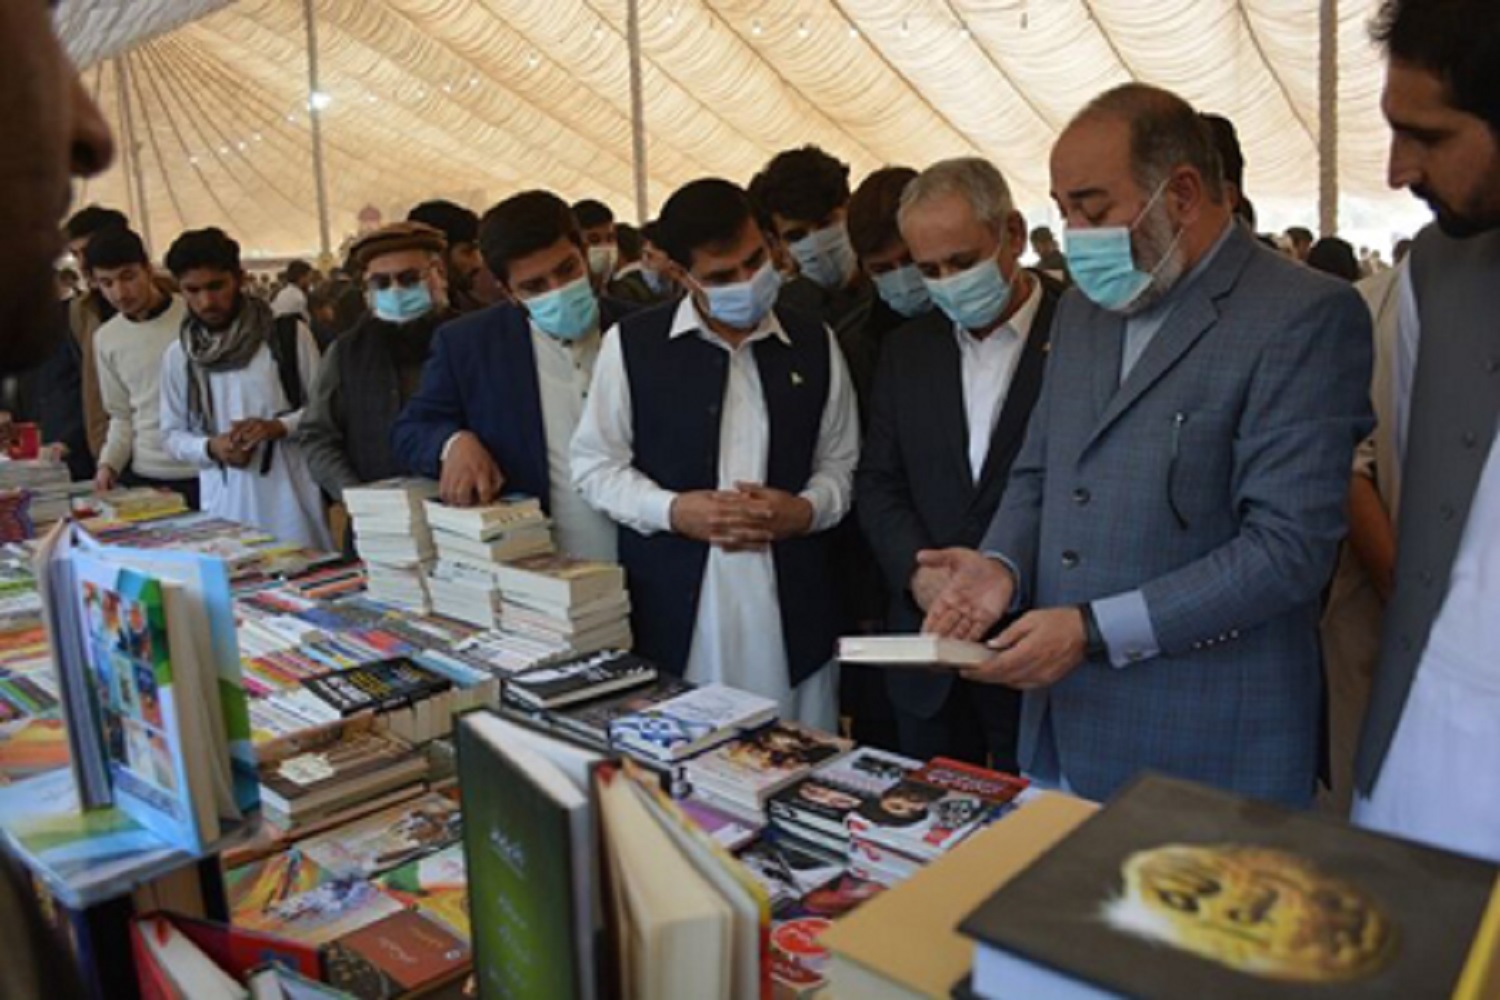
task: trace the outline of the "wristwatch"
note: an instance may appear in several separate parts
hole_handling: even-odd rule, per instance
[[[1103,636],[1091,603],[1083,603],[1076,606],[1083,618],[1085,629],[1085,658],[1090,661],[1099,662],[1107,662],[1109,658],[1108,646]]]

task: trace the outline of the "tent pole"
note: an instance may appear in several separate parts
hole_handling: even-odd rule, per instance
[[[633,174],[636,203],[636,220],[638,225],[644,225],[649,216],[643,88],[640,36],[639,0],[627,0],[627,36],[629,52]]]
[[[117,89],[119,93],[121,125],[123,133],[124,166],[133,183],[131,188],[134,198],[133,212],[148,250],[153,246],[149,206],[146,198],[144,178],[140,157],[141,147],[136,136],[132,102],[130,95],[128,53],[115,57]]]
[[[1334,236],[1338,231],[1339,200],[1338,118],[1337,113],[1338,85],[1338,0],[1319,0],[1319,126],[1318,155],[1319,187],[1319,229],[1322,236]]]
[[[320,253],[326,264],[331,257],[330,223],[321,126],[321,108],[314,103],[313,95],[320,93],[317,35],[313,0],[304,0],[304,7],[307,42],[308,88],[308,107],[311,130],[313,164],[319,223]]]

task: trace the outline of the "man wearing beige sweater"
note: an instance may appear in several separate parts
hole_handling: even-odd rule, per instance
[[[140,237],[130,229],[116,228],[96,235],[85,250],[85,260],[101,293],[118,312],[96,332],[93,343],[101,397],[108,419],[108,430],[99,455],[94,487],[103,493],[120,485],[165,488],[181,493],[192,508],[198,505],[198,470],[173,459],[166,451],[160,429],[160,390],[162,355],[178,337],[185,311],[182,301],[161,288]]]

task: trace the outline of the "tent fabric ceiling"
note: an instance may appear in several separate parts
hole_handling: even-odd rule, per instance
[[[1301,200],[1314,219],[1318,180],[1318,3],[1314,0],[651,0],[640,0],[650,208],[686,180],[712,173],[745,181],[778,150],[812,141],[850,163],[855,180],[885,163],[923,165],[946,155],[983,154],[1003,169],[1023,206],[1046,202],[1048,151],[1060,128],[1093,94],[1133,78],[1164,85],[1235,122],[1246,152],[1250,196]],[[624,219],[634,216],[625,0],[316,0],[322,90],[331,101],[321,115],[334,241],[353,231],[358,211],[371,203],[390,215],[439,194],[480,207],[523,187],[548,186],[568,198],[601,197]],[[135,155],[90,185],[84,197],[141,209],[125,162],[138,163],[150,228],[158,242],[187,226],[222,225],[260,254],[306,253],[319,244],[310,151],[303,0],[69,0],[59,12],[60,30],[116,129],[132,121]],[[1366,34],[1375,0],[1348,0],[1338,5],[1338,179],[1344,193],[1382,197],[1386,133],[1378,111],[1382,65]]]

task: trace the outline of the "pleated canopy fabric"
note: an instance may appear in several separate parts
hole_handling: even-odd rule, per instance
[[[946,155],[983,154],[1003,169],[1023,206],[1046,205],[1048,152],[1060,128],[1093,94],[1133,78],[1166,86],[1237,124],[1248,163],[1246,189],[1256,202],[1297,205],[1308,224],[1317,220],[1319,123],[1319,0],[640,0],[649,212],[682,182],[711,173],[745,181],[780,149],[812,142],[852,164],[854,180],[883,164],[923,165]],[[360,209],[373,205],[389,218],[436,194],[482,208],[517,189],[545,185],[567,198],[599,197],[624,218],[634,218],[626,0],[314,0],[321,67],[320,105],[334,243],[353,232]],[[61,32],[118,133],[135,139],[128,156],[81,194],[146,215],[158,245],[183,228],[221,224],[257,254],[307,253],[318,247],[303,0],[69,0],[58,13]],[[1366,31],[1376,0],[1341,0],[1338,10],[1337,180],[1342,193],[1378,206],[1392,204],[1384,183],[1387,133],[1378,109],[1383,64]]]

